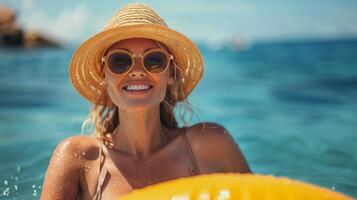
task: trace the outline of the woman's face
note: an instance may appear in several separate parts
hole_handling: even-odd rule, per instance
[[[128,110],[148,108],[158,104],[163,101],[166,94],[166,90],[168,83],[172,84],[174,80],[172,75],[170,75],[170,66],[163,73],[157,74],[151,74],[144,69],[140,57],[134,57],[134,65],[130,71],[121,75],[115,74],[109,70],[107,64],[104,68],[105,80],[107,83],[107,89],[109,96],[114,104],[118,106],[122,110]],[[141,38],[133,38],[120,41],[112,46],[108,50],[108,54],[112,51],[118,49],[123,49],[135,54],[143,53],[153,48],[160,48],[155,41]],[[128,91],[126,86],[133,85],[150,85],[150,89],[138,91]]]

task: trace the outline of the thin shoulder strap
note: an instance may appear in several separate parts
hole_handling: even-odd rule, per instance
[[[96,200],[101,200],[102,194],[102,186],[106,177],[106,176],[108,172],[107,168],[104,165],[105,158],[104,155],[104,149],[105,147],[103,143],[101,141],[100,156],[100,173],[98,179],[97,188],[96,193],[93,199]]]
[[[186,135],[186,130],[183,134],[183,136],[185,143],[187,147],[188,148],[186,148],[190,157],[192,164],[191,168],[190,171],[191,169],[191,174],[194,175],[199,175],[200,173],[200,171],[198,165],[196,161],[190,144]]]

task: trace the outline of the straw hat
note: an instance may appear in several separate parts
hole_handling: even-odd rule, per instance
[[[73,55],[70,65],[69,73],[71,81],[73,85],[81,95],[93,103],[98,104],[105,105],[107,102],[101,98],[107,92],[103,77],[99,71],[101,58],[109,47],[118,41],[130,38],[143,38],[155,40],[165,44],[173,55],[176,63],[181,70],[177,70],[181,76],[181,81],[184,91],[182,94],[178,94],[177,100],[180,101],[186,98],[198,83],[202,76],[204,63],[202,56],[199,50],[192,41],[182,34],[172,29],[168,28],[167,24],[160,17],[156,12],[146,5],[141,3],[133,3],[127,5],[120,9],[116,15],[110,19],[109,23],[105,26],[104,30],[93,36],[80,45]]]

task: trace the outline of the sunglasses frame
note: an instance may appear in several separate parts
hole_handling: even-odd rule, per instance
[[[135,59],[136,57],[140,57],[141,63],[142,66],[147,73],[156,75],[163,74],[169,67],[171,60],[174,61],[174,60],[174,56],[170,54],[165,50],[161,48],[152,48],[154,49],[149,49],[149,50],[142,53],[133,53],[123,49],[119,49],[113,50],[109,52],[104,56],[103,56],[101,60],[111,73],[118,76],[123,76],[130,72],[134,66],[135,64]],[[149,53],[153,53],[151,52],[161,52],[165,55],[167,60],[168,60],[167,65],[166,65],[164,70],[160,72],[156,73],[151,72],[145,67],[144,63],[144,59]],[[112,55],[119,52],[120,52],[128,54],[132,60],[132,63],[128,70],[122,73],[117,73],[112,71],[108,64],[108,60],[110,57]],[[175,62],[174,62],[175,66],[176,66]]]

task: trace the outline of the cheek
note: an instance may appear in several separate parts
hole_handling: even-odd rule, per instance
[[[156,82],[160,84],[157,84],[158,88],[158,91],[164,95],[162,96],[165,96],[168,82],[169,78],[168,73],[164,73],[166,74],[159,75],[157,78]]]
[[[119,81],[118,77],[115,77],[110,74],[106,73],[105,74],[105,79],[107,83],[107,90],[109,97],[113,102],[113,103],[117,104],[118,103],[118,99],[120,95],[119,92],[120,92],[120,88],[118,86]]]
[[[116,101],[115,98],[116,100],[119,96],[118,90],[112,82],[109,82],[107,87],[107,91],[109,96],[111,100],[115,102]]]

